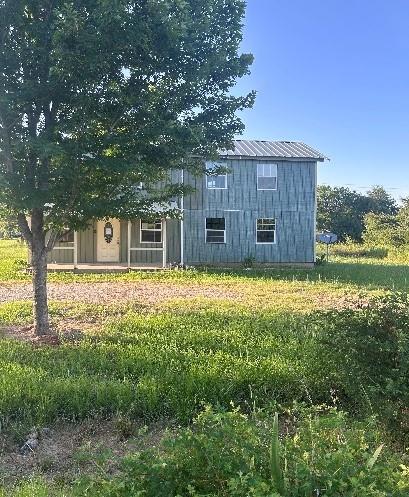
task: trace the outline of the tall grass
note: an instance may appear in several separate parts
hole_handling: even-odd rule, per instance
[[[373,316],[366,310],[311,314],[265,313],[257,316],[249,312],[234,313],[230,308],[226,313],[214,306],[204,310],[177,314],[159,313],[144,316],[132,313],[107,325],[101,333],[87,338],[75,345],[68,343],[56,348],[48,347],[35,348],[27,344],[3,340],[0,352],[0,421],[2,425],[15,422],[42,424],[61,418],[74,420],[93,415],[110,415],[121,412],[136,417],[154,418],[160,416],[168,416],[187,421],[206,403],[228,407],[232,401],[250,410],[270,402],[287,403],[295,399],[311,403],[332,402],[334,394],[344,406],[360,412],[381,404],[382,385],[395,381],[389,372],[398,359],[397,353],[387,341],[389,332],[382,329],[390,323],[375,311]]]

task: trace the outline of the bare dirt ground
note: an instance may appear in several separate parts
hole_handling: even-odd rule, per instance
[[[74,478],[81,474],[102,470],[111,474],[117,470],[117,461],[121,456],[144,449],[156,447],[163,437],[166,430],[174,430],[172,423],[158,422],[145,427],[141,424],[124,422],[119,420],[108,421],[98,420],[90,420],[75,424],[60,424],[47,429],[47,434],[41,436],[37,447],[33,450],[20,451],[25,439],[24,435],[16,435],[14,439],[0,435],[0,482],[10,484],[40,473],[46,478],[53,479],[61,475]]]

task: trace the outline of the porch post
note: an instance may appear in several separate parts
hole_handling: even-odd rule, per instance
[[[166,267],[167,259],[167,252],[166,233],[166,219],[163,219],[162,222],[162,245],[163,249],[162,251],[163,255],[163,259],[162,266],[164,268]]]
[[[130,220],[128,220],[127,229],[127,265],[129,269],[131,265],[131,230],[132,224]]]
[[[74,248],[73,259],[73,263],[74,269],[76,269],[78,265],[78,232],[76,231],[74,231]]]

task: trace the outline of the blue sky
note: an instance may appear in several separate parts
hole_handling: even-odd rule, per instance
[[[255,89],[258,93],[254,108],[241,114],[247,127],[242,138],[299,140],[315,147],[332,159],[319,166],[319,183],[348,186],[362,192],[375,184],[382,184],[396,199],[409,193],[409,0],[248,0],[242,51],[253,53],[255,59],[250,75],[239,82],[234,93]]]

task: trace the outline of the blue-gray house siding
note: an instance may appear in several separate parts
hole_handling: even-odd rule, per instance
[[[227,178],[227,189],[206,189],[206,177],[187,177],[185,182],[195,187],[195,192],[187,197],[184,202],[185,262],[192,265],[207,263],[211,264],[240,263],[249,256],[259,263],[314,263],[315,231],[316,180],[316,162],[296,161],[265,161],[277,164],[277,190],[257,190],[257,165],[263,161],[255,159],[235,159],[221,161],[227,164],[229,171]],[[205,242],[205,217],[225,217],[226,227],[226,244],[211,244]],[[256,244],[256,223],[258,218],[274,218],[276,222],[276,240],[274,244]]]
[[[169,179],[172,183],[181,181],[183,175],[183,184],[193,186],[193,192],[177,202],[183,214],[183,222],[178,219],[166,219],[166,243],[141,243],[141,220],[137,219],[130,221],[121,220],[120,227],[118,263],[133,265],[159,265],[177,263],[192,265],[218,265],[239,264],[250,258],[261,264],[312,264],[315,260],[316,190],[317,178],[317,162],[325,160],[324,156],[304,143],[296,142],[275,142],[235,140],[233,150],[221,151],[220,162],[227,166],[227,189],[207,189],[207,176],[173,171]],[[97,249],[99,245],[96,220],[85,230],[77,234],[77,263],[97,263]],[[277,188],[273,190],[257,190],[257,168],[260,163],[277,165]],[[225,243],[206,243],[206,218],[225,218]],[[275,219],[275,243],[257,244],[257,219]],[[74,248],[73,241],[57,243],[57,248],[50,253],[49,262],[73,264]]]

